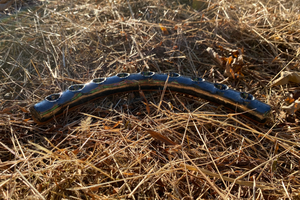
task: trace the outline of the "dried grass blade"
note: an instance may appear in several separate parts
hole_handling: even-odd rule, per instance
[[[160,107],[162,103],[164,96],[167,86],[169,78],[169,74],[165,82],[161,97],[157,110],[158,113],[160,111]]]
[[[148,71],[150,68],[145,60],[143,55],[141,51],[140,50],[139,45],[136,41],[134,37],[135,36],[131,36],[131,37],[134,42],[136,46],[137,51],[138,51],[140,56],[142,59],[145,66]],[[144,69],[143,67],[142,72]]]
[[[44,62],[45,66],[46,65],[50,72],[52,76],[52,77],[56,79],[57,77],[57,75],[56,70],[54,73],[48,63],[45,61]]]
[[[206,175],[202,170],[201,172],[201,169],[197,167],[197,166],[189,157],[184,151],[183,154],[189,161],[190,162],[194,165],[195,169],[199,172],[208,183],[220,196],[221,197],[225,200],[227,200],[226,196],[224,196],[224,195],[216,186]]]
[[[129,177],[122,179],[115,180],[113,181],[105,182],[93,185],[83,187],[79,187],[69,188],[66,190],[75,191],[87,189],[95,188],[99,188],[105,185],[109,185],[113,183],[116,183],[129,180],[135,179],[142,178],[146,176],[148,177],[151,176],[156,176],[162,174],[171,173],[177,170],[183,170],[180,168],[178,169],[173,169],[161,171],[156,172],[147,174],[148,175],[140,175],[133,177]]]
[[[254,182],[250,181],[245,181],[239,180],[235,181],[235,179],[229,177],[214,173],[208,170],[201,168],[199,168],[201,171],[207,175],[217,178],[220,178],[225,180],[226,181],[233,183],[234,183],[234,180],[236,184],[237,184],[245,186],[253,187]],[[270,190],[277,190],[277,188],[269,186],[267,186],[267,183],[260,182],[256,182],[256,187],[261,189]],[[179,165],[185,169],[193,171],[198,171],[196,168],[196,167],[186,164],[182,163]]]
[[[131,198],[134,194],[137,189],[151,177],[150,175],[144,175],[146,176],[142,179],[143,180],[139,182],[139,183],[132,191],[129,195],[128,198]],[[153,173],[151,172],[155,169],[153,167],[148,174]]]
[[[244,177],[254,171],[263,166],[267,164],[273,160],[281,156],[282,155],[286,154],[288,152],[293,148],[291,147],[288,149],[287,149],[279,154],[278,154],[274,156],[268,160],[258,165],[252,169],[241,175],[235,179],[236,181]]]
[[[6,184],[8,182],[12,180],[8,179],[6,180],[4,180],[4,181],[0,183],[0,188],[2,188],[2,186]]]
[[[39,72],[32,60],[33,59],[30,59],[31,63],[36,71],[38,75],[40,80],[41,80],[41,77]]]
[[[14,151],[6,145],[0,141],[0,144],[11,153],[20,159],[22,158],[16,153],[14,152],[16,151]]]
[[[34,193],[38,196],[40,196],[38,197],[44,200],[45,198],[40,194],[42,193],[39,193],[37,189],[28,181],[18,169],[16,169],[16,170],[26,184],[28,186],[33,190],[33,194]]]

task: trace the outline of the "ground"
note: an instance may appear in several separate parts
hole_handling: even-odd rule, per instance
[[[2,12],[3,19],[0,24],[0,103],[0,198],[7,199],[203,199],[299,199],[299,115],[295,109],[284,109],[297,106],[299,95],[299,83],[289,80],[284,84],[274,84],[281,76],[281,72],[296,74],[299,70],[299,23],[300,15],[297,2],[248,0],[243,2],[231,0],[217,1],[213,0],[193,1],[126,0],[106,1],[88,0],[74,1],[42,1],[21,10],[12,6]],[[82,106],[59,117],[44,125],[40,125],[33,121],[29,108],[49,95],[66,90],[71,84],[88,82],[94,78],[111,76],[121,72],[135,73],[140,71],[173,72],[192,77],[201,77],[210,82],[226,84],[232,89],[249,93],[259,100],[273,106],[266,123],[258,123],[218,105],[183,94],[172,93],[168,91],[136,92],[112,95]]]

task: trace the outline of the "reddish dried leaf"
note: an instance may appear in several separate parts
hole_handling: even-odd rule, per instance
[[[149,104],[142,90],[139,88],[139,92],[140,94],[144,99],[146,103],[146,109],[149,116],[150,114],[150,109]]]
[[[125,31],[120,31],[121,35],[123,36],[127,35]]]
[[[169,35],[169,33],[167,29],[161,24],[159,24],[160,27],[164,35]]]
[[[279,145],[277,141],[276,140],[275,150],[275,154],[273,155],[277,155],[279,149]]]
[[[226,65],[228,58],[217,55],[218,58],[222,61],[222,65],[220,66],[224,67]]]
[[[272,61],[271,63],[276,62],[274,61],[278,60],[279,56],[276,56]]]
[[[147,131],[152,137],[165,143],[169,145],[178,145],[178,144],[172,141],[158,132],[150,130],[147,130]]]
[[[106,130],[110,130],[112,128],[108,126],[104,126],[105,131]]]
[[[139,112],[136,112],[135,115],[137,116],[139,116],[143,113]]]
[[[230,65],[233,59],[231,55],[227,60],[225,72],[225,76],[226,75],[229,77],[233,77],[231,78],[235,79],[235,73],[233,69],[231,67],[231,65]]]
[[[113,127],[113,129],[117,127],[121,122],[122,121],[118,121]]]
[[[118,193],[120,189],[115,187],[113,189],[113,194],[117,194]]]
[[[21,111],[25,113],[29,113],[29,112],[26,108],[19,106],[18,106]]]
[[[222,46],[218,45],[217,47],[222,51],[224,51],[224,48]]]
[[[79,149],[74,149],[76,150],[72,151],[74,155],[77,155],[79,153]]]
[[[94,192],[97,191],[100,187],[104,187],[102,186],[93,186],[95,187],[91,187],[88,189]]]
[[[290,104],[294,102],[296,100],[294,98],[288,97],[285,99],[285,103],[286,102]]]
[[[282,109],[286,111],[287,113],[291,115],[295,114],[296,111],[300,109],[299,104],[300,104],[300,100],[298,99],[294,101],[291,105],[287,106],[282,106]]]
[[[0,110],[0,114],[7,114],[11,113],[11,111],[12,107],[7,107],[9,108],[4,108],[1,112]]]
[[[244,65],[244,63],[242,55],[239,55],[238,58],[234,58],[234,60],[231,66],[232,70],[233,68],[234,73],[238,74],[242,74],[241,72]]]
[[[27,38],[27,40],[25,41],[29,42],[35,40],[37,38]]]
[[[135,173],[131,173],[127,172],[126,174],[126,172],[122,172],[123,175],[131,176],[135,175]]]
[[[241,77],[244,77],[244,74],[239,71],[239,72],[236,73]]]
[[[233,60],[232,56],[230,56],[227,60],[227,64],[230,65],[231,65]]]
[[[239,51],[236,51],[232,52],[232,54],[236,59],[239,55]]]

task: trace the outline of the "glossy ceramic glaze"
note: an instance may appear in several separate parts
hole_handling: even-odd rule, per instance
[[[63,113],[66,109],[69,110],[75,107],[104,96],[110,95],[122,92],[138,91],[140,89],[145,91],[150,90],[163,90],[163,89],[167,80],[167,89],[176,92],[187,94],[204,99],[219,105],[223,105],[228,108],[236,112],[243,112],[244,115],[258,122],[264,122],[268,116],[271,109],[270,105],[264,103],[255,99],[253,95],[244,92],[240,92],[230,89],[224,84],[211,83],[199,78],[193,78],[182,76],[176,73],[166,74],[160,74],[153,72],[131,73],[121,73],[114,76],[102,78],[97,78],[88,83],[71,85],[66,91],[59,93],[49,95],[42,101],[34,105],[30,108],[33,118],[37,123],[43,123],[51,120],[54,116],[58,116]]]

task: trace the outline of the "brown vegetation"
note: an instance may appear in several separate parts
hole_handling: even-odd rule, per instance
[[[296,82],[276,87],[271,84],[283,71],[299,71],[300,14],[298,4],[287,1],[237,1],[233,0],[184,2],[152,0],[75,1],[53,1],[48,4],[43,2],[30,9],[8,16],[0,22],[0,103],[0,199],[155,199],[234,199],[245,198],[260,199],[299,198],[300,179],[299,174],[300,149],[298,113],[287,115],[281,108],[292,103],[299,95]],[[134,93],[111,96],[82,107],[44,126],[39,126],[33,122],[28,111],[29,106],[40,101],[47,95],[65,90],[73,82],[86,82],[96,77],[113,75],[119,72],[136,72],[148,70],[162,72],[174,71],[189,76],[200,76],[212,82],[221,82],[234,89],[249,92],[262,101],[272,105],[273,109],[268,124],[257,124],[237,114],[233,115],[221,106],[215,105],[187,96],[167,92],[162,96],[160,92]]]

